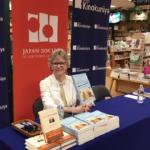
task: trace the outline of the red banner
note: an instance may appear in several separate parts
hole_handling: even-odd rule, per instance
[[[39,81],[45,77],[51,72],[48,68],[48,58],[54,48],[62,48],[67,49],[67,36],[68,14],[68,1],[64,0],[12,0],[12,14],[13,36],[13,46],[14,66],[13,70],[14,72],[13,77],[14,85],[13,89],[14,95],[14,120],[22,119],[27,118],[33,118],[32,105],[36,97],[40,96],[39,87]]]

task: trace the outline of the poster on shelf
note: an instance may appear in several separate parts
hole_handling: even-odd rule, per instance
[[[10,78],[11,74],[10,70],[11,65],[10,58],[10,46],[9,29],[9,0],[1,0],[0,3],[0,69],[1,67],[0,72],[0,128],[10,125],[11,119],[11,100],[10,96],[11,92],[11,83]]]
[[[108,27],[110,7],[110,0],[75,0],[73,1],[72,22],[72,31],[71,58],[71,62],[72,74],[86,73],[90,81],[91,85],[104,84],[105,84],[106,63],[107,55],[107,45]]]
[[[51,73],[51,71],[48,67],[48,58],[51,54],[54,49],[59,48],[67,49],[67,36],[68,14],[68,1],[64,0],[37,0],[21,0],[12,0],[12,13],[13,35],[14,64],[13,80],[14,82],[13,89],[14,89],[13,93],[14,97],[14,121],[18,120],[22,118],[26,118],[33,119],[32,106],[35,99],[40,96],[39,83],[40,81]]]

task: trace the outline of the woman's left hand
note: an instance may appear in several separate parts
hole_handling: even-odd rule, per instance
[[[92,106],[91,104],[83,104],[82,106],[84,110],[84,112],[90,111]]]

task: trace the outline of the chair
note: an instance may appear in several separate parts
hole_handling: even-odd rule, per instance
[[[33,106],[32,108],[35,119],[35,121],[36,119],[38,123],[39,122],[38,118],[39,120],[38,112],[42,110],[43,110],[44,107],[42,101],[41,97],[39,97],[34,101]],[[72,115],[71,113],[66,113],[66,111],[64,114],[64,118],[68,117]]]
[[[103,85],[94,85],[96,86],[92,86],[93,91],[96,99],[96,102],[100,100],[102,100],[106,98],[107,97],[112,98],[112,97],[108,89]]]
[[[42,101],[41,97],[39,97],[34,101],[32,110],[33,110],[34,117],[37,118],[38,116],[38,112],[42,110],[43,110],[44,107]]]

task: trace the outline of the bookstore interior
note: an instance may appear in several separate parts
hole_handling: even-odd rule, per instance
[[[112,78],[111,84],[107,86],[111,91],[115,80],[116,81],[115,90],[122,93],[127,93],[132,92],[138,88],[139,84],[144,84],[144,87],[150,87],[150,6],[149,1],[139,0],[125,0],[121,1],[113,0],[111,2],[111,8],[109,17],[108,44],[106,68],[106,76],[109,76]],[[68,36],[68,53],[70,57],[70,46],[71,38],[70,33]],[[70,7],[69,19],[70,21],[69,26],[71,26],[71,8],[72,4],[70,1]],[[129,86],[128,90],[125,86]],[[72,32],[69,29],[69,33]]]
[[[128,94],[125,96],[128,98],[137,99],[137,103],[143,104],[145,98],[150,98],[150,93],[143,92],[145,87],[150,87],[150,0],[119,0],[112,0],[111,8],[109,16],[108,38],[107,43],[107,47],[106,76],[111,77],[110,93],[115,82],[115,90],[124,94],[133,92],[135,96]],[[21,144],[16,145],[17,150],[23,145],[28,150],[47,150],[51,149],[53,150],[68,149],[77,145],[82,147],[77,147],[77,149],[86,149],[91,146],[100,148],[98,140],[101,140],[100,144],[104,143],[108,146],[105,142],[106,140],[110,142],[112,135],[118,135],[123,138],[119,135],[123,129],[128,127],[132,122],[127,122],[126,126],[122,126],[122,119],[119,113],[113,113],[113,111],[108,111],[111,104],[109,102],[108,107],[103,109],[100,105],[96,106],[93,111],[87,112],[83,112],[79,114],[71,114],[68,118],[63,118],[65,114],[61,107],[46,109],[38,112],[38,121],[33,121],[29,119],[24,119],[12,122],[13,132],[11,128],[5,130],[9,131],[10,129],[12,134],[6,142],[13,144],[10,139],[14,133],[14,130],[22,134],[15,134],[16,138]],[[84,73],[80,74],[71,75],[81,104],[86,107],[87,103],[95,107],[96,101],[96,97],[95,92],[92,88],[86,74]],[[71,12],[72,6],[72,1],[69,1],[69,14],[68,46],[67,52],[69,57],[71,54],[71,32],[72,16]],[[0,142],[4,140],[1,136],[7,134],[0,130]],[[38,102],[37,109],[41,109],[41,103]],[[10,22],[10,31],[12,34],[12,25]],[[119,143],[117,137],[114,136],[113,138]],[[117,103],[115,110],[119,108]],[[142,108],[143,116],[145,110]],[[98,138],[102,135],[107,135],[100,138]],[[101,107],[102,111],[97,108]],[[26,136],[23,138],[19,135]],[[93,144],[97,139],[97,143]],[[140,121],[135,119],[135,122]],[[124,99],[125,95],[121,97]],[[116,98],[117,102],[119,98]],[[1,142],[0,144],[0,150],[1,148]],[[9,132],[7,132],[8,136]],[[87,142],[91,141],[91,143]]]
[[[128,7],[129,8],[124,8],[123,4],[117,7],[112,7],[109,19],[109,25],[108,48],[108,61],[107,66],[111,71],[110,76],[112,77],[113,81],[115,80],[117,84],[115,89],[121,92],[126,93],[132,92],[138,88],[139,84],[143,84],[145,88],[146,87],[150,86],[150,50],[150,5],[148,5],[148,1],[138,0],[140,1],[131,1],[127,0],[126,3]],[[115,4],[115,1],[111,1],[114,2]]]

